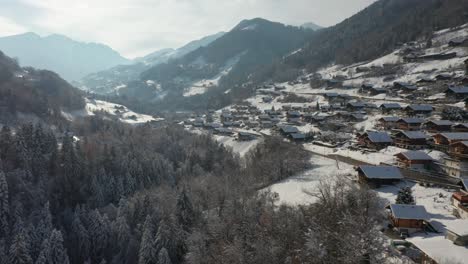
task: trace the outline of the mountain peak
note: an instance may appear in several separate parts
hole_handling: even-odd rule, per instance
[[[316,31],[322,29],[323,27],[316,24],[312,22],[307,22],[309,23],[305,23],[300,26],[300,28],[310,29]]]

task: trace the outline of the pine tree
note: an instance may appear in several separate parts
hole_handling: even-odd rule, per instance
[[[9,223],[9,197],[8,184],[6,180],[5,174],[2,169],[1,164],[0,165],[0,237],[4,238],[8,236],[9,234]]]
[[[79,209],[76,209],[74,215],[71,227],[71,231],[69,235],[71,244],[70,249],[70,255],[72,262],[78,263],[82,263],[85,259],[89,257],[90,247],[90,240],[88,231],[85,227],[81,221],[80,216]]]
[[[61,232],[57,230],[53,230],[49,238],[44,241],[41,252],[35,264],[69,264],[68,256],[66,250],[63,246],[63,238]]]
[[[397,196],[396,201],[397,204],[409,204],[407,205],[415,204],[415,200],[412,194],[412,191],[410,187],[404,187],[400,189]]]
[[[138,263],[141,264],[157,264],[158,258],[158,251],[156,247],[155,240],[155,227],[153,222],[149,214],[146,218],[144,225],[142,238],[141,239],[139,254],[139,258]]]
[[[189,198],[186,193],[185,189],[183,189],[181,193],[179,195],[177,202],[177,217],[179,222],[186,231],[188,231],[192,226],[194,221],[195,215],[192,204]]]
[[[167,251],[165,248],[162,248],[159,253],[158,256],[158,264],[172,264],[171,260]]]
[[[15,235],[9,250],[8,263],[11,264],[32,264],[33,262],[32,258],[31,258],[27,243],[26,232],[24,229],[20,229]]]

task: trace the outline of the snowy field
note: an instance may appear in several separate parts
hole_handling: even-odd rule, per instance
[[[137,113],[130,110],[126,107],[121,105],[99,100],[92,100],[86,98],[86,104],[85,109],[77,111],[71,112],[73,113],[62,112],[62,115],[69,120],[73,120],[78,117],[94,116],[96,111],[97,112],[101,111],[114,116],[118,116],[120,121],[125,123],[134,124],[140,124],[153,121],[162,121],[162,118],[155,118],[151,116]]]
[[[316,191],[321,181],[341,179],[349,179],[349,176],[355,174],[355,172],[352,166],[344,163],[338,163],[334,160],[317,155],[316,155],[311,158],[312,169],[308,170],[301,174],[290,178],[279,183],[273,185],[268,188],[266,188],[272,192],[277,193],[279,198],[279,203],[282,203],[295,206],[298,205],[304,205],[313,203],[317,200],[313,195]]]

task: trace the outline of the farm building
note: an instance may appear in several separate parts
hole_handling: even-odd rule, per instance
[[[404,118],[400,119],[396,122],[397,126],[398,129],[408,131],[415,131],[420,130],[422,123],[423,125],[424,120],[419,118]]]
[[[367,132],[363,134],[358,137],[358,144],[365,147],[378,150],[382,149],[392,144],[393,142],[392,137],[391,139],[390,135],[385,132],[376,132],[370,131],[372,132]]]
[[[394,136],[394,142],[396,146],[407,149],[413,150],[422,149],[426,147],[427,145],[427,136],[423,133],[419,131],[398,131]]]
[[[428,115],[432,113],[433,109],[434,108],[430,105],[421,104],[419,105],[410,105],[405,108],[406,113],[411,116],[420,115]]]
[[[396,156],[398,165],[405,168],[414,169],[429,169],[432,163],[433,163],[433,159],[427,154],[425,152],[419,151],[405,151],[407,152],[402,152],[395,155]]]
[[[378,120],[378,126],[386,130],[393,129],[397,127],[397,121],[401,119],[398,117],[383,117],[379,119]]]
[[[358,179],[361,184],[366,184],[372,187],[379,187],[382,185],[390,185],[403,179],[403,176],[400,171],[397,167],[389,166],[379,166],[365,165],[361,165],[356,169],[358,172]]]
[[[398,231],[402,233],[409,234],[424,230],[426,226],[426,221],[430,218],[424,206],[420,205],[394,204],[390,204],[390,217],[392,224]]]
[[[424,123],[424,128],[429,132],[436,133],[440,132],[444,132],[451,131],[453,124],[450,120],[431,120]]]

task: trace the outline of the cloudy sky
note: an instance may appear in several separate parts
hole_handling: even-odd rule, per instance
[[[243,19],[261,17],[271,20],[293,25],[299,25],[309,21],[324,26],[331,26],[361,10],[376,0],[0,0],[0,36],[4,36],[32,31],[44,36],[53,33],[62,34],[79,41],[105,43],[129,58],[143,55],[156,50],[169,47],[176,48],[190,41],[204,36],[222,31],[228,31]]]

